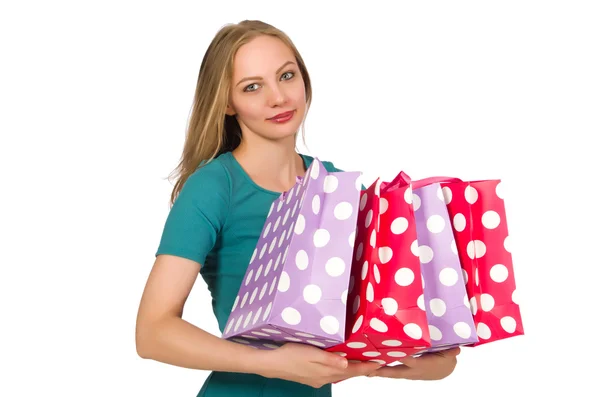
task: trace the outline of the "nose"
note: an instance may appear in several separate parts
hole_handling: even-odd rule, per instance
[[[271,89],[269,93],[268,102],[269,102],[269,106],[273,107],[274,106],[280,106],[286,103],[287,97],[284,91],[280,86],[274,85]]]

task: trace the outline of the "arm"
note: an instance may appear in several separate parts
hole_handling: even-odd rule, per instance
[[[196,280],[200,267],[198,263],[188,259],[169,255],[159,255],[150,274],[141,299],[136,324],[136,346],[139,356],[146,359],[151,359],[173,365],[194,369],[249,373],[263,373],[265,352],[219,338],[197,327],[182,319],[183,307]]]

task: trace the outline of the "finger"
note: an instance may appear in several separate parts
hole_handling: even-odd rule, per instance
[[[392,367],[383,367],[379,369],[373,373],[368,376],[371,377],[382,377],[400,379],[402,378],[407,379],[409,378],[409,374],[413,371],[411,368],[404,365],[399,365]]]
[[[316,362],[324,365],[338,369],[346,369],[348,366],[348,361],[346,358],[339,355],[335,353],[333,353],[322,351],[318,358]]]
[[[381,364],[374,362],[362,362],[360,363],[350,363],[347,372],[352,376],[365,376],[374,372],[383,366]]]

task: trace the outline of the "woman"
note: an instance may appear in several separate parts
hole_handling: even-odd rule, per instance
[[[271,204],[280,194],[293,186],[298,176],[302,177],[314,158],[296,152],[296,136],[310,106],[312,93],[309,75],[301,56],[287,35],[270,25],[259,21],[244,21],[226,26],[219,31],[207,50],[200,68],[192,115],[171,199],[172,207],[166,221],[154,264],[142,297],[137,320],[136,337],[137,351],[140,356],[178,366],[212,371],[198,396],[331,396],[331,383],[357,376],[380,376],[416,379],[439,379],[451,373],[455,364],[456,350],[405,361],[403,366],[381,368],[376,362],[350,363],[344,358],[312,346],[290,343],[271,351],[262,351],[211,335],[181,318],[185,302],[198,274],[202,275],[212,295],[212,306],[222,333]],[[323,164],[330,171],[339,171],[330,161]]]

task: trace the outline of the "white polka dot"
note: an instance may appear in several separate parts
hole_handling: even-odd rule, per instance
[[[243,298],[241,303],[240,308],[243,308],[246,302],[249,295],[249,294],[250,293],[246,292]]]
[[[229,334],[229,332],[233,325],[235,321],[235,318],[234,318],[232,319],[231,319],[228,325],[225,330],[226,335],[228,332]]]
[[[427,263],[431,262],[434,256],[434,252],[433,252],[432,248],[426,245],[423,245],[419,246],[419,257],[421,262],[426,264]]]
[[[368,228],[370,225],[372,220],[373,214],[373,210],[369,210],[365,218],[365,228]]]
[[[270,337],[270,335],[266,333],[257,331],[252,331],[253,334],[265,337]]]
[[[258,287],[256,287],[253,292],[250,299],[249,304],[252,304],[253,303],[256,296],[258,292]]]
[[[254,336],[248,335],[240,335],[244,338],[255,340],[258,340],[259,338]]]
[[[359,342],[351,342],[347,343],[347,346],[354,349],[361,349],[367,346],[365,343]]]
[[[325,265],[325,269],[328,275],[332,277],[337,277],[343,274],[345,270],[346,266],[344,262],[341,258],[337,257],[332,257],[327,261]]]
[[[273,202],[270,207],[267,217],[271,215],[272,212],[275,205],[275,202]]]
[[[495,264],[490,270],[490,276],[492,280],[498,283],[504,282],[508,277],[509,273],[507,268],[505,265],[501,264]]]
[[[360,315],[356,321],[353,327],[352,332],[352,333],[356,333],[359,330],[362,325],[363,319],[363,315]],[[348,345],[349,347],[353,347],[349,344]]]
[[[257,324],[256,323],[260,317],[262,311],[262,307],[259,307],[259,308],[255,315],[253,320],[253,324]]]
[[[280,331],[268,328],[264,328],[263,330],[262,328],[262,331],[273,334],[281,334],[281,332]]]
[[[400,286],[407,286],[411,284],[414,280],[415,276],[413,272],[410,268],[400,268],[395,274],[395,282]]]
[[[362,266],[361,271],[361,280],[365,280],[367,276],[368,272],[368,261],[365,261]]]
[[[239,296],[240,295],[236,296],[236,298],[232,307],[231,312],[235,311],[236,308],[239,301]]]
[[[269,295],[271,295],[272,294],[277,283],[278,278],[277,277],[273,277],[275,278],[272,280],[271,286],[269,291]]]
[[[355,182],[355,186],[358,191],[361,191],[362,189],[362,175],[359,175],[356,180]]]
[[[467,253],[470,259],[480,258],[484,256],[486,252],[486,247],[483,241],[477,240],[471,240],[467,245]]]
[[[355,230],[349,235],[348,242],[350,247],[354,247],[356,238],[356,232]]]
[[[463,322],[457,322],[453,327],[454,332],[460,337],[464,339],[468,339],[471,335],[471,329],[469,325],[467,323]]]
[[[279,226],[281,219],[281,217],[278,217],[275,223],[275,225],[273,229],[273,232],[275,232]]]
[[[356,295],[353,302],[353,314],[356,314],[360,306],[360,295]]]
[[[266,343],[264,344],[263,345],[263,346],[268,348],[275,349],[279,347],[278,345]]]
[[[392,347],[397,347],[402,345],[402,342],[397,340],[386,340],[382,342],[382,345]]]
[[[479,279],[478,268],[475,268],[475,285],[478,286],[479,286]]]
[[[500,321],[500,323],[502,327],[506,332],[511,333],[515,332],[517,324],[514,318],[513,318],[509,316],[504,316]]]
[[[482,225],[488,229],[494,229],[500,225],[501,219],[498,213],[494,211],[490,210],[490,211],[485,212],[482,217]]]
[[[249,270],[245,283],[246,287],[247,286],[251,280],[253,276],[253,271],[255,270],[251,269],[250,268],[250,272]]]
[[[459,276],[456,270],[452,268],[445,268],[441,270],[439,275],[439,279],[442,284],[446,286],[452,286],[456,284],[458,280]]]
[[[427,225],[427,229],[432,233],[437,234],[443,231],[445,227],[445,222],[443,217],[439,215],[436,214],[429,217],[426,224]]]
[[[324,183],[323,188],[325,192],[326,193],[330,193],[334,192],[337,188],[339,183],[338,184],[338,179],[333,175],[327,175],[324,180]]]
[[[250,262],[250,264],[253,263],[254,260],[257,254],[257,248],[255,248],[252,255]]]
[[[404,195],[404,199],[407,204],[412,204],[413,196],[412,188],[409,186],[405,191]]]
[[[269,232],[271,227],[271,223],[268,223],[263,233],[263,238],[265,238]]]
[[[310,175],[313,179],[317,179],[319,175],[319,171],[320,171],[317,163],[315,161],[312,165],[311,163],[311,170]]]
[[[504,240],[504,247],[507,252],[511,253],[511,246],[510,242],[511,242],[510,236],[507,236]]]
[[[424,295],[422,294],[418,297],[417,301],[417,305],[421,310],[426,311],[424,300]]]
[[[479,338],[484,339],[489,339],[491,336],[491,331],[489,327],[485,324],[480,322],[477,326],[477,334]]]
[[[404,326],[403,329],[406,334],[413,339],[421,339],[422,337],[422,329],[417,324],[413,323],[409,323]]]
[[[418,211],[420,209],[421,205],[421,198],[417,194],[413,194],[413,199],[412,197],[413,203],[413,209],[414,211]]]
[[[384,214],[388,209],[389,205],[388,200],[382,197],[379,202],[380,208],[379,207],[380,214]]]
[[[441,299],[437,298],[432,298],[429,305],[431,311],[434,316],[440,317],[444,315],[446,311],[446,306],[445,302]]]
[[[461,232],[465,229],[466,225],[466,220],[465,216],[461,213],[456,213],[453,219],[453,224],[454,228],[457,232]]]
[[[419,249],[418,240],[415,239],[411,244],[410,249],[413,254],[414,255],[418,257],[419,255]]]
[[[374,228],[371,233],[370,240],[370,244],[374,249],[376,245],[376,231]]]
[[[386,363],[386,361],[377,359],[372,359],[367,361],[372,362],[382,365],[385,365]]]
[[[466,307],[470,309],[470,305],[467,294],[465,293],[463,297],[463,303]]]
[[[368,357],[377,357],[381,355],[381,353],[379,352],[374,351],[372,352],[362,352],[363,356]]]
[[[359,210],[361,211],[365,208],[367,201],[367,193],[363,193],[360,200],[359,206]]]
[[[470,204],[474,204],[477,200],[478,198],[478,194],[477,190],[473,187],[471,186],[467,186],[464,193],[466,201]]]
[[[370,324],[371,328],[375,330],[376,331],[383,333],[388,331],[388,328],[386,324],[380,320],[376,318],[372,318],[374,319],[371,319]]]
[[[404,233],[408,228],[409,224],[408,220],[404,217],[397,217],[391,224],[391,232],[398,235]]]
[[[234,331],[237,331],[242,323],[242,321],[244,317],[243,315],[239,317],[237,322],[234,328]]]
[[[358,246],[356,250],[356,255],[355,259],[358,261],[361,257],[363,252],[363,244],[361,241]]]
[[[251,320],[252,318],[253,312],[251,311],[248,313],[243,325],[243,328],[246,328]]]
[[[398,310],[398,304],[395,299],[391,298],[385,298],[381,300],[381,302],[385,313],[390,316],[395,315]]]
[[[289,217],[291,210],[292,209],[288,208],[283,219],[282,225],[285,225],[287,221],[289,218]],[[269,252],[271,252],[270,250]]]
[[[326,316],[321,319],[320,324],[321,329],[326,333],[332,335],[336,334],[339,331],[340,325],[339,321],[333,316]]]
[[[308,266],[309,259],[308,256],[307,252],[303,250],[299,250],[301,251],[298,251],[295,258],[296,266],[301,270],[305,270]]]
[[[519,298],[519,294],[516,289],[515,289],[512,294],[512,301],[516,304],[518,305],[520,301]]]
[[[288,324],[291,325],[295,325],[299,324],[301,320],[301,316],[299,311],[291,307],[287,307],[282,311],[281,315],[282,319]]]
[[[309,338],[314,338],[315,336],[311,334],[300,332],[296,332],[295,335],[304,337]]]
[[[232,338],[231,340],[241,344],[250,344],[250,342],[246,340],[238,338]]]
[[[492,295],[486,293],[482,293],[480,297],[481,310],[488,312],[492,310],[495,304],[495,301]]]
[[[444,198],[445,204],[449,204],[452,200],[452,191],[449,187],[445,186],[442,189],[443,194]]]
[[[349,287],[348,291],[349,293],[352,292],[354,286],[355,280],[354,276],[352,274],[350,277],[349,283]]]
[[[282,254],[281,252],[279,253],[274,266],[274,270],[277,270],[277,268],[279,264],[281,259]]]
[[[456,243],[455,239],[454,241],[453,239],[450,245],[451,251],[456,255],[458,255],[458,251]]]
[[[322,294],[321,288],[316,285],[312,284],[306,286],[303,291],[303,296],[305,301],[310,304],[315,304],[319,302],[321,298]]]
[[[299,214],[296,222],[294,232],[298,235],[302,234],[305,228],[305,219],[303,215],[301,214]]]
[[[432,325],[429,325],[429,331],[431,340],[438,341],[442,339],[442,332],[436,327]]]
[[[325,347],[326,345],[321,342],[314,340],[309,340],[306,342],[316,346],[321,347]]]
[[[374,298],[374,291],[373,286],[371,282],[369,282],[367,286],[366,293],[366,300],[370,302],[373,302]]]
[[[344,220],[348,219],[352,215],[353,209],[351,204],[347,202],[342,202],[338,204],[337,204],[334,209],[334,215],[336,219],[340,220]]]
[[[498,198],[503,199],[504,199],[504,190],[503,188],[504,186],[502,182],[498,182],[498,183],[496,186],[495,191]]]
[[[465,269],[462,269],[463,277],[465,285],[466,283],[467,285],[468,279],[468,274]]]
[[[298,338],[292,337],[284,337],[284,339],[294,342],[301,342],[302,340]]]
[[[378,268],[376,264],[374,264],[373,267],[373,271],[376,283],[380,284],[380,273]]]
[[[284,202],[282,201],[284,200],[282,200],[278,202],[277,211],[278,212],[280,211],[282,207]],[[281,196],[280,197],[281,199]]]
[[[277,289],[282,292],[286,292],[289,289],[290,285],[290,278],[287,272],[283,271],[282,272],[279,281]]]
[[[328,244],[329,240],[330,240],[330,236],[329,232],[325,229],[319,229],[315,231],[313,238],[313,242],[316,248],[317,247],[323,247]]]
[[[341,295],[341,300],[344,306],[347,302],[348,290],[344,290]]]
[[[392,258],[393,254],[393,250],[389,247],[382,247],[378,249],[378,252],[379,258],[382,264],[385,264],[389,262]]]
[[[405,357],[407,354],[403,352],[393,351],[391,352],[387,352],[387,354],[389,357],[393,357],[398,358]]]
[[[471,311],[474,317],[476,315],[478,308],[477,301],[475,297],[472,297],[469,302],[470,304]]]
[[[271,314],[271,309],[273,306],[273,302],[271,302],[267,307],[263,315],[263,321],[267,321],[267,317],[268,319],[270,312]]]
[[[320,197],[317,195],[316,194],[313,198],[312,203],[312,209],[314,214],[318,214],[320,210]]]
[[[262,272],[263,266],[262,264],[261,264],[258,269],[255,276],[254,281],[256,282],[260,276]]]

